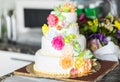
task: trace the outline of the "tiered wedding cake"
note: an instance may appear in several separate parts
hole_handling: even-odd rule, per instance
[[[65,4],[59,5],[58,7],[54,8],[54,11],[51,11],[51,12],[48,17],[47,20],[48,25],[46,24],[43,25],[42,30],[43,34],[42,41],[42,45],[41,49],[36,52],[35,57],[35,61],[34,68],[35,72],[39,74],[40,73],[47,75],[58,77],[68,77],[72,76],[76,77],[77,76],[81,76],[89,74],[91,72],[93,72],[93,68],[95,65],[96,60],[94,58],[92,54],[89,50],[86,50],[86,40],[84,36],[80,34],[79,33],[79,29],[77,21],[77,14],[75,11],[76,9],[77,8],[69,3],[67,3]]]

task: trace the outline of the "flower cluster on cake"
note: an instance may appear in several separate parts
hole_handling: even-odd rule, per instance
[[[99,18],[92,19],[88,18],[83,14],[82,13],[79,17],[79,24],[81,33],[85,35],[87,39],[88,45],[87,43],[87,47],[96,55],[96,57],[101,59],[117,61],[118,58],[120,54],[120,50],[118,44],[119,46],[120,38],[120,21],[118,17],[116,17],[109,13],[106,17],[101,18],[97,19]]]
[[[60,4],[57,8],[56,6],[52,12],[51,10],[51,12],[47,18],[47,24],[44,24],[42,27],[43,36],[42,37],[41,49],[36,52],[35,56],[35,60],[34,69],[37,74],[41,73],[47,76],[54,77],[64,77],[62,78],[71,77],[75,77],[84,76],[94,72],[96,72],[96,66],[98,66],[97,61],[97,60],[94,56],[90,50],[86,49],[86,39],[83,35],[79,33],[79,27],[77,22],[77,18],[76,7],[70,3],[65,3],[61,5]]]

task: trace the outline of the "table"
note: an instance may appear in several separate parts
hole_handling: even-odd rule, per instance
[[[104,76],[99,82],[120,82],[120,64],[118,64],[118,66],[113,70]],[[119,61],[120,63],[120,60]]]
[[[120,82],[120,63],[116,68],[107,74],[99,81],[97,82]],[[33,55],[29,55],[25,54],[15,53],[11,52],[0,51],[0,57],[1,55],[0,59],[3,55],[4,57],[5,55],[5,59],[7,54],[7,57],[9,55],[8,59],[10,57],[13,57],[14,54],[14,57],[20,58],[24,59],[23,58],[27,59],[29,56],[29,60],[34,61],[34,56]],[[0,74],[0,81],[5,78],[9,77],[14,74],[12,72],[16,69],[24,66],[31,63],[31,62],[20,61],[14,60],[10,60],[12,61],[16,61],[17,65],[19,61],[19,65],[15,66],[17,67],[13,69],[12,67],[10,71],[9,69],[9,72],[8,72],[2,76]],[[10,64],[8,65],[7,66],[12,65],[11,64]],[[12,63],[12,64],[13,65],[14,64],[16,63]],[[1,52],[2,52],[2,56],[1,53]],[[17,56],[20,55],[19,57]],[[12,53],[12,56],[11,55]]]

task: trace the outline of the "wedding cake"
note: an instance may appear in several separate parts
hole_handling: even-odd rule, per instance
[[[41,49],[36,52],[35,55],[35,60],[34,69],[35,73],[39,74],[43,74],[47,76],[60,77],[64,77],[62,78],[69,77],[75,77],[87,75],[96,70],[93,70],[94,66],[96,66],[97,65],[96,60],[93,55],[90,51],[86,49],[86,39],[83,35],[79,33],[79,29],[77,21],[77,17],[76,8],[75,6],[69,3],[64,3],[66,4],[58,5],[60,6],[54,8],[54,10],[50,12],[49,16],[47,18],[47,24],[44,24],[42,27],[43,37],[42,35]]]

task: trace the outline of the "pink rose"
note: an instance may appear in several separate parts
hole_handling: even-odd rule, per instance
[[[53,47],[58,50],[61,50],[64,46],[64,38],[61,36],[57,36],[53,38],[52,42],[51,42]]]
[[[71,77],[74,78],[78,76],[78,70],[76,68],[72,68],[70,72],[71,73]]]
[[[58,23],[58,17],[53,14],[50,14],[47,19],[49,25],[52,27],[56,26]]]

